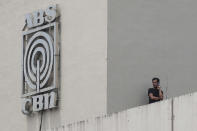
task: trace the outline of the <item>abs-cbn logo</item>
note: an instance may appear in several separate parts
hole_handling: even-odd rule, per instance
[[[23,49],[22,76],[22,112],[25,114],[29,114],[33,112],[45,110],[50,109],[57,107],[57,101],[59,85],[59,70],[60,72],[59,63],[60,52],[59,49],[59,18],[60,16],[56,5],[52,5],[54,6],[50,6],[44,10],[39,10],[32,13],[27,14],[25,18],[26,23],[22,33],[23,41]]]

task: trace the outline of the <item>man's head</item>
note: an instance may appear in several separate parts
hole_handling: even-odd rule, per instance
[[[152,80],[153,87],[156,88],[158,85],[159,87],[160,79],[156,77],[155,76]]]

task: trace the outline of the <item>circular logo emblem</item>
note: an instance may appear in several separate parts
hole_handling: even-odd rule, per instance
[[[53,63],[53,41],[50,35],[42,31],[40,31],[32,35],[27,44],[24,57],[24,73],[25,79],[29,87],[33,89],[39,89],[44,87],[47,83],[50,77],[51,71],[52,73]]]

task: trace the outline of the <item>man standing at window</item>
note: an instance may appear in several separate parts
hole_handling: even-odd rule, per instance
[[[149,88],[148,91],[149,100],[149,104],[152,103],[162,100],[163,100],[163,92],[160,87],[160,79],[155,77],[155,78],[152,79],[153,88]]]

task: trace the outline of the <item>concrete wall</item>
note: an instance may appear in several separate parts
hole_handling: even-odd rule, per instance
[[[194,94],[190,94],[183,96],[178,97],[171,99],[165,100],[161,102],[151,104],[137,107],[133,108],[120,112],[111,114],[112,115],[105,115],[97,117],[91,117],[88,119],[82,121],[78,121],[68,124],[63,125],[59,127],[45,130],[43,131],[196,131],[197,125],[196,127],[197,117],[197,93],[192,93]]]
[[[185,93],[197,91],[196,81],[197,75],[197,61],[195,60],[197,55],[197,43],[196,45],[197,37],[196,38],[197,30],[197,8],[196,10],[197,1],[193,0],[118,0],[108,0],[108,65],[107,75],[108,99],[107,97],[108,105],[108,112],[118,111],[139,105],[147,104],[148,100],[147,93],[148,88],[152,87],[151,79],[155,76],[161,77],[161,85],[166,97],[178,96]]]
[[[106,113],[106,94],[107,88],[106,63],[107,39],[107,0],[56,0],[52,1],[46,0],[0,0],[0,12],[1,16],[0,25],[0,38],[1,42],[0,55],[0,81],[1,85],[0,98],[1,107],[0,108],[0,120],[1,130],[6,131],[18,130],[19,131],[38,131],[40,124],[40,114],[35,114],[29,118],[21,113],[21,98],[22,82],[21,78],[22,64],[22,30],[25,23],[25,15],[39,9],[45,9],[51,4],[58,4],[61,14],[61,91],[58,110],[44,112],[43,117],[43,129],[57,127],[65,123],[83,119],[89,116],[104,114]]]
[[[174,101],[174,131],[187,131],[185,130],[192,131],[196,131],[197,127],[197,97],[197,93],[193,93],[195,94],[191,94],[175,98]]]

